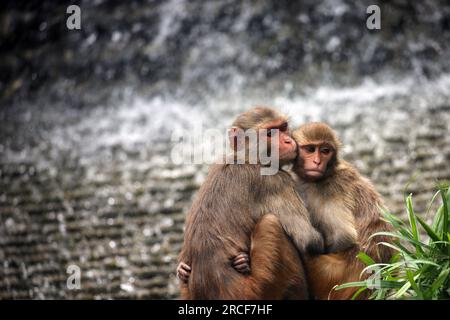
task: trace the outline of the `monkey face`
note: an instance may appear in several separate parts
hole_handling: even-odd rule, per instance
[[[308,178],[313,180],[317,180],[323,177],[327,169],[329,163],[335,154],[335,152],[332,146],[326,143],[317,142],[319,143],[313,142],[299,147],[299,156],[301,160],[302,164],[302,175]]]
[[[291,161],[295,159],[297,155],[297,145],[289,133],[288,126],[287,122],[282,122],[279,124],[273,125],[267,128],[267,143],[269,146],[273,142],[272,139],[276,139],[275,144],[278,149],[279,159],[284,162]],[[276,134],[274,137],[273,134],[275,132]],[[276,131],[272,130],[275,129]]]

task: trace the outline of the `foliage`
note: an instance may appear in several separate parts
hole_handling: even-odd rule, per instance
[[[389,263],[377,263],[370,257],[364,253],[359,253],[358,258],[367,265],[362,274],[367,272],[371,275],[367,280],[347,283],[336,287],[335,291],[350,287],[360,287],[353,299],[366,290],[370,290],[370,299],[450,299],[450,225],[449,221],[450,191],[448,185],[440,185],[437,192],[433,197],[427,210],[426,217],[436,199],[440,198],[442,202],[435,214],[433,221],[429,224],[425,221],[414,211],[412,198],[411,194],[405,198],[405,204],[408,216],[408,223],[404,222],[393,214],[383,210],[386,221],[392,225],[394,230],[390,232],[379,232],[372,235],[372,237],[383,235],[391,239],[390,243],[382,242],[377,244],[391,247],[395,253]]]

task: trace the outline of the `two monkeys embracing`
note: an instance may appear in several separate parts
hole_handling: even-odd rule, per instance
[[[235,134],[227,163],[212,165],[204,182],[197,194],[186,219],[184,242],[179,258],[178,274],[182,299],[350,299],[356,291],[353,287],[337,291],[332,289],[337,285],[359,280],[365,265],[356,258],[361,250],[379,262],[387,262],[392,254],[390,247],[380,246],[370,237],[373,233],[390,230],[388,224],[381,218],[380,209],[383,205],[382,199],[368,179],[364,177],[350,164],[340,158],[341,144],[333,130],[325,123],[307,123],[291,133],[289,129],[287,117],[270,108],[256,107],[238,116],[233,123],[231,132],[253,130],[258,133],[258,142],[263,138],[264,144],[245,140],[239,144]],[[277,154],[279,167],[275,174],[263,175],[260,170],[266,165],[257,160],[252,162],[246,155],[243,161],[237,161],[237,154],[244,149],[244,154],[262,146]],[[381,236],[376,240],[389,242]]]

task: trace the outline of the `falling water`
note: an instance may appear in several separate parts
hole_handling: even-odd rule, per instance
[[[371,1],[204,1],[173,0],[143,2],[81,1],[82,30],[70,31],[65,28],[65,6],[52,1],[24,4],[8,1],[1,23],[0,68],[0,259],[0,298],[176,298],[178,291],[174,272],[183,237],[184,219],[192,198],[205,176],[206,165],[175,164],[171,161],[172,135],[177,130],[188,134],[194,124],[202,122],[206,127],[224,130],[238,113],[256,104],[273,105],[289,115],[294,126],[313,120],[327,121],[335,127],[345,144],[344,153],[366,175],[372,179],[392,210],[402,215],[402,191],[411,180],[407,191],[415,193],[418,211],[425,207],[436,181],[450,179],[450,6],[442,1],[421,1],[407,4],[403,1],[381,1],[382,29],[369,31],[365,26],[366,10]],[[78,265],[81,270],[81,289],[72,291],[66,286],[68,265]]]

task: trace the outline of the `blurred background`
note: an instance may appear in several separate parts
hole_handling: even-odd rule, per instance
[[[290,115],[293,126],[312,120],[326,121],[334,127],[345,144],[344,156],[372,179],[391,210],[405,218],[402,201],[404,192],[414,193],[417,211],[424,212],[438,180],[450,180],[450,4],[446,1],[257,0],[203,1],[199,0],[109,1],[1,1],[0,11],[0,299],[119,298],[172,299],[179,295],[175,275],[178,253],[182,244],[184,219],[193,196],[204,178],[207,165],[175,164],[171,161],[171,133],[202,121],[210,128],[225,129],[239,112],[258,104],[274,106]],[[381,9],[381,30],[366,29],[367,7],[376,3]],[[68,30],[66,9],[71,3],[81,7],[81,30]],[[81,289],[69,290],[66,285],[68,265],[77,264],[81,270]]]

